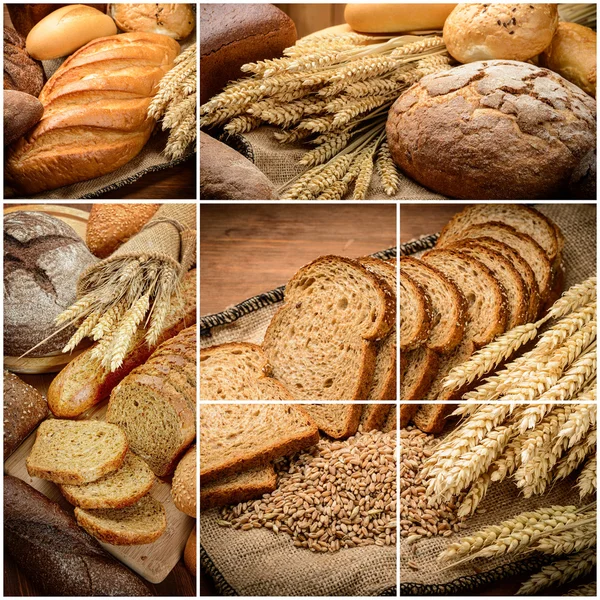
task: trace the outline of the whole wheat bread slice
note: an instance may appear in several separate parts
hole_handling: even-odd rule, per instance
[[[401,400],[421,400],[425,399],[427,392],[438,372],[440,363],[443,359],[443,355],[424,346],[409,352],[403,353],[406,362],[401,381]],[[404,414],[401,410],[401,422],[405,427],[408,423],[407,420],[408,410],[404,410]]]
[[[389,413],[385,423],[383,427],[383,431],[386,432],[396,431],[397,427],[397,414],[396,407],[397,406],[393,405]]]
[[[264,466],[276,458],[290,454],[314,445],[319,441],[319,435],[317,425],[302,408],[290,405],[278,404],[243,404],[235,405],[201,404],[200,411],[200,476],[202,484],[258,466]]]
[[[276,489],[277,477],[273,465],[269,464],[228,476],[202,485],[200,492],[200,504],[202,509],[206,510],[210,508],[243,502],[257,498]]]
[[[400,274],[400,347],[402,352],[414,349],[424,344],[428,338],[431,330],[431,309],[429,296],[424,289],[403,269]]]
[[[360,426],[363,432],[375,430],[382,430],[392,406],[388,404],[369,404],[364,406],[360,422]]]
[[[371,388],[376,365],[377,341],[383,339],[394,325],[395,297],[390,288],[357,261],[337,256],[324,256],[301,268],[286,285],[284,304],[273,318],[266,332],[263,346],[274,377],[283,383],[295,399],[316,400],[367,400]]]
[[[358,429],[363,408],[363,405],[357,404],[311,404],[302,406],[317,425],[319,429],[329,436],[335,439],[343,439],[355,434]]]
[[[292,396],[281,383],[269,377],[270,368],[263,350],[260,346],[254,344],[234,342],[211,347],[200,351],[200,400],[293,400]]]

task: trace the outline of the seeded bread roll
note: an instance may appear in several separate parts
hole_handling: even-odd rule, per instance
[[[558,12],[556,4],[506,4],[502,3],[480,4],[462,3],[455,8],[446,20],[443,31],[443,37],[449,53],[461,63],[467,63],[484,60],[500,59],[526,61],[543,51],[551,42],[558,25]]]

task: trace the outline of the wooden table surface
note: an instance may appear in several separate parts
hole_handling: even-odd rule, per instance
[[[196,581],[181,559],[164,581],[159,584],[146,583],[156,596],[196,596]],[[33,584],[17,566],[9,555],[4,553],[4,596],[43,596],[42,590],[37,588]],[[53,375],[36,375],[22,376],[30,385],[47,389]],[[65,206],[90,212],[92,204],[65,204]],[[43,205],[43,202],[27,202],[31,204],[39,203]]]
[[[202,204],[200,211],[200,263],[201,273],[200,314],[205,315],[219,312],[252,296],[270,290],[283,284],[302,266],[322,255],[333,254],[356,257],[382,250],[396,245],[396,206],[392,204],[337,204],[333,205],[267,204]]]

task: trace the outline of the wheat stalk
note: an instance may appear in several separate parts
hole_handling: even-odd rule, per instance
[[[326,140],[317,148],[308,152],[300,159],[299,164],[310,167],[321,164],[328,161],[332,158],[347,146],[352,137],[352,133],[344,130],[343,132],[335,133],[328,135]]]
[[[558,432],[555,443],[556,446],[562,445],[565,441],[567,448],[570,448],[581,440],[591,427],[595,427],[596,423],[596,406],[587,404],[578,404],[573,407],[567,420]]]
[[[586,496],[595,492],[597,488],[597,459],[596,455],[592,455],[586,462],[577,480],[577,485],[582,499]]]
[[[568,530],[545,536],[537,541],[531,548],[531,550],[547,554],[560,555],[569,554],[590,548],[595,546],[597,541],[596,516],[594,511],[594,515],[578,526]]]
[[[364,200],[366,196],[371,179],[373,168],[373,158],[381,138],[380,138],[371,142],[362,152],[358,165],[358,174],[355,185],[353,196],[353,200]]]
[[[74,334],[71,337],[63,349],[62,352],[66,353],[71,351],[82,341],[84,337],[88,336],[95,327],[101,316],[99,313],[94,312],[89,315],[78,328]]]
[[[397,168],[394,162],[389,149],[387,138],[382,143],[379,148],[376,161],[376,167],[381,179],[386,195],[390,197],[397,193],[400,186],[400,180]]]
[[[232,119],[225,125],[224,129],[230,134],[237,134],[246,133],[260,126],[264,122],[259,118],[248,115],[241,115]]]
[[[485,495],[492,480],[489,472],[480,475],[472,485],[469,491],[461,503],[457,512],[457,516],[463,518],[473,515],[477,507]]]
[[[93,295],[87,294],[66,309],[57,316],[55,320],[56,324],[59,325],[72,322],[81,318],[92,310],[95,303]]]
[[[597,586],[595,581],[580,585],[570,590],[562,596],[590,596],[597,597]]]
[[[445,48],[445,44],[442,37],[435,36],[434,37],[426,38],[399,47],[393,50],[390,56],[394,58],[398,58],[414,54],[420,54],[428,50]]]
[[[553,475],[555,479],[563,479],[568,476],[583,463],[587,456],[595,449],[597,441],[597,431],[594,429],[589,431],[584,439],[570,448],[567,454],[563,456],[557,464]]]

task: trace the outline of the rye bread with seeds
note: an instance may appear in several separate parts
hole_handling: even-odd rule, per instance
[[[382,430],[392,405],[386,404],[367,404],[369,405],[364,405],[360,421],[360,426],[363,432],[374,430]]]
[[[37,477],[58,483],[73,484],[81,484],[95,481],[121,467],[128,450],[128,442],[125,431],[119,426],[99,421],[89,420],[74,421],[58,419],[49,419],[42,422],[37,430],[35,442],[25,463],[30,476]]]
[[[162,477],[171,473],[181,456],[192,442],[196,436],[195,419],[195,412],[184,397],[163,378],[139,373],[130,373],[111,393],[105,420],[123,427],[132,451],[145,460],[156,475]]]
[[[408,351],[423,345],[428,338],[431,330],[431,309],[429,296],[424,289],[403,269],[400,274],[400,347],[401,351]]]
[[[510,260],[499,253],[478,243],[477,239],[472,240],[461,240],[448,247],[481,261],[486,266],[487,266],[500,284],[505,303],[507,307],[507,318],[506,329],[509,330],[526,322],[529,310],[529,296],[523,278]]]
[[[395,295],[387,284],[355,260],[336,256],[323,256],[300,269],[287,284],[283,306],[275,314],[265,334],[263,346],[274,377],[284,385],[296,399],[317,400],[367,400],[372,384],[376,366],[377,342],[385,338],[395,323]]]
[[[269,377],[270,367],[267,362],[265,353],[261,347],[257,345],[243,342],[232,342],[200,350],[200,400],[290,400],[294,399],[285,387],[279,382]]]
[[[148,544],[157,540],[166,531],[166,513],[164,505],[148,494],[134,504],[124,508],[114,509],[89,509],[75,508],[75,516],[77,523],[91,535],[102,542],[115,545],[133,545]]]
[[[212,481],[256,467],[268,464],[277,458],[291,454],[315,445],[320,440],[318,428],[307,412],[300,407],[287,404],[200,404],[200,421],[202,425],[200,436],[200,480],[202,484]]]
[[[96,481],[80,485],[58,484],[59,488],[64,497],[75,506],[87,509],[114,508],[123,508],[135,503],[149,492],[155,481],[155,475],[141,458],[129,451],[121,467]]]
[[[269,464],[225,477],[202,485],[200,492],[200,507],[205,510],[211,508],[235,504],[258,498],[275,490],[277,485],[277,477],[273,465]]]
[[[517,231],[531,236],[543,249],[552,264],[561,255],[564,245],[564,237],[557,226],[547,217],[534,208],[515,204],[489,204],[472,204],[455,215],[442,230],[438,241],[438,245],[448,245],[448,243],[463,238],[465,231],[474,225],[489,222],[498,222],[512,227]]]
[[[396,376],[397,364],[397,349],[396,314],[394,305],[394,324],[385,338],[377,343],[377,356],[373,379],[367,400],[395,400],[397,396],[397,380]],[[397,280],[395,265],[377,258],[368,256],[360,259],[362,265],[386,282],[394,295],[394,303],[396,299]]]
[[[303,405],[303,407],[322,432],[335,439],[344,439],[356,433],[360,424],[360,420],[363,409],[363,405],[357,404],[343,404],[313,404]]]

